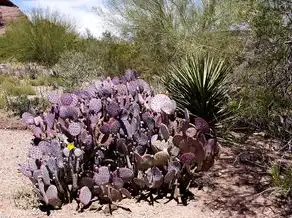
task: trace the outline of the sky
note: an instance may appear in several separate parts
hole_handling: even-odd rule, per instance
[[[100,37],[105,30],[111,30],[107,26],[103,18],[99,16],[93,11],[93,7],[98,7],[102,9],[106,9],[105,8],[104,0],[12,0],[13,3],[17,5],[20,9],[22,11],[26,14],[28,14],[31,8],[40,8],[45,9],[49,8],[53,10],[56,10],[75,22],[77,26],[77,30],[82,34],[85,34],[87,29],[96,37]]]

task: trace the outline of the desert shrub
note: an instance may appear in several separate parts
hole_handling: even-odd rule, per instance
[[[56,12],[50,12],[50,10],[46,10],[34,9],[30,15],[30,19],[25,18],[21,18],[11,24],[4,35],[0,39],[0,55],[1,59],[15,58],[19,61],[26,62],[36,62],[44,65],[51,66],[57,62],[62,52],[68,50],[75,48],[78,41],[78,35],[75,30],[74,25],[68,21]]]
[[[263,131],[268,125],[272,118],[278,115],[287,113],[292,107],[290,101],[277,93],[271,91],[263,87],[243,87],[237,94],[238,99],[234,100],[234,104],[240,104],[240,108],[237,112],[247,124],[248,122],[250,126],[253,126],[258,131]]]
[[[32,86],[54,86],[52,87],[56,88],[60,85],[62,85],[62,81],[60,76],[56,75],[35,75],[37,76],[33,79],[29,78],[27,80],[29,85],[30,84]]]
[[[8,82],[6,83],[10,83],[14,85],[15,85],[19,82],[17,78],[12,76],[2,75],[0,75],[0,84],[3,85],[1,84]]]
[[[15,115],[20,115],[25,111],[38,108],[40,109],[44,109],[46,105],[46,101],[42,100],[42,97],[36,97],[36,91],[34,86],[40,86],[40,85],[57,87],[61,83],[59,77],[47,75],[49,76],[36,75],[36,79],[31,79],[30,77],[26,76],[21,77],[5,75],[0,75],[0,108],[13,111]]]
[[[104,32],[101,38],[97,40],[98,39],[89,38],[83,42],[83,49],[80,50],[88,55],[88,56],[98,60],[100,65],[108,75],[118,75],[128,69],[136,69],[143,74],[143,78],[148,79],[154,74],[149,69],[153,67],[151,62],[148,61],[148,58],[141,50],[138,42],[121,38],[113,35],[109,32]]]
[[[65,89],[70,90],[76,89],[78,87],[84,82],[88,82],[91,78],[98,77],[104,75],[103,71],[104,72],[99,63],[100,63],[98,59],[93,59],[95,58],[90,56],[86,53],[82,52],[72,52],[68,51],[63,53],[58,62],[53,68],[57,75],[60,79],[61,84]]]
[[[14,83],[4,83],[1,85],[1,89],[5,90],[5,92],[9,95],[13,96],[28,95],[33,95],[35,94],[35,90],[31,86],[24,84],[19,85],[15,86],[10,86]]]
[[[203,173],[211,168],[219,151],[219,146],[216,138],[211,132],[210,126],[201,118],[196,118],[192,124],[187,112],[185,117],[176,117],[176,103],[164,94],[154,94],[152,89],[143,79],[139,78],[136,71],[128,70],[123,76],[94,81],[89,86],[71,93],[64,93],[60,94],[53,92],[49,94],[48,98],[52,105],[51,109],[42,113],[23,113],[22,119],[34,132],[33,146],[28,151],[28,160],[20,166],[20,171],[32,181],[42,203],[47,206],[59,207],[75,199],[79,205],[78,210],[83,211],[94,201],[98,200],[102,204],[109,204],[109,212],[113,203],[127,197],[137,196],[140,200],[144,199],[153,204],[154,200],[153,195],[166,196],[170,193],[172,198],[186,205],[190,196],[189,187],[191,182],[197,177],[199,172]]]
[[[4,109],[6,105],[6,100],[3,94],[1,92],[0,95],[0,109]]]
[[[34,95],[35,93],[35,91],[32,86],[29,85],[27,81],[19,78],[15,76],[0,75],[0,92],[3,94],[11,96],[28,95]]]
[[[35,76],[37,77],[33,79],[29,79],[29,84],[33,86],[42,86],[51,85],[51,82],[50,77],[46,76]]]
[[[27,95],[20,95],[16,97],[12,96],[6,96],[5,103],[5,109],[11,111],[16,116],[21,116],[24,112],[29,111],[36,113],[40,111],[44,111],[48,106],[48,102],[47,100],[40,97],[36,97],[30,98],[29,99]]]
[[[291,114],[292,106],[291,101],[291,97],[285,96],[279,92],[271,88],[260,85],[251,84],[247,83],[241,83],[242,87],[231,95],[231,99],[232,105],[228,105],[230,110],[232,110],[234,115],[236,113],[236,118],[231,129],[237,130],[242,130],[246,131],[250,133],[255,132],[265,132],[268,136],[280,139],[284,146],[291,138],[292,129]]]
[[[164,84],[171,97],[177,102],[178,106],[181,110],[188,109],[193,116],[198,116],[203,118],[212,124],[218,123],[221,120],[227,118],[226,106],[228,94],[227,78],[232,71],[232,68],[222,59],[216,59],[204,54],[200,55],[188,56],[180,63],[173,65],[172,69],[168,73],[164,80]]]
[[[284,129],[279,117],[287,116],[290,120],[292,107],[291,100],[291,90],[292,86],[291,73],[291,57],[292,52],[291,47],[291,13],[287,13],[292,10],[290,2],[285,0],[281,1],[254,1],[257,3],[250,9],[249,32],[249,37],[246,55],[242,62],[242,66],[245,66],[235,74],[233,80],[235,85],[239,87],[238,91],[233,93],[232,98],[235,104],[240,105],[239,110],[235,112],[238,114],[237,127],[244,127],[253,131],[264,131],[270,136],[282,139],[285,145],[290,139],[291,130]]]
[[[206,51],[216,55],[224,57],[229,60],[237,60],[241,55],[244,50],[246,39],[240,31],[230,31],[230,26],[236,26],[244,22],[245,17],[249,7],[247,3],[235,0],[221,1],[202,1],[199,3],[192,0],[180,1],[182,0],[166,1],[154,0],[150,2],[141,0],[131,0],[127,1],[117,0],[107,0],[107,5],[110,12],[106,16],[111,24],[117,29],[122,37],[132,42],[140,57],[140,64],[144,67],[143,71],[148,75],[154,74],[160,75],[167,70],[171,63],[178,61],[187,54],[192,54],[197,51]],[[239,10],[239,8],[246,8],[244,12]]]

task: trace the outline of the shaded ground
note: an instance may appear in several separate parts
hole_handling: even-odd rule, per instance
[[[136,217],[140,218],[145,217],[176,217],[185,218],[200,217],[204,218],[221,217],[289,217],[287,210],[287,205],[283,205],[283,208],[278,208],[275,199],[269,190],[270,180],[266,170],[268,161],[278,158],[277,153],[273,151],[273,147],[277,146],[277,142],[269,141],[262,142],[259,138],[254,137],[239,147],[228,148],[224,148],[220,159],[212,171],[205,175],[199,182],[205,183],[202,190],[193,189],[196,199],[190,202],[188,206],[178,206],[174,201],[167,204],[163,203],[167,200],[162,200],[150,207],[146,202],[137,203],[133,200],[123,200],[120,205],[131,208],[132,212],[128,212],[121,209],[115,211],[112,217],[117,218]],[[38,209],[36,200],[33,194],[31,185],[29,180],[16,171],[19,163],[25,160],[31,137],[30,131],[12,130],[0,130],[0,217],[46,217],[46,214]],[[79,215],[75,210],[76,204],[63,206],[62,210],[52,212],[51,217],[110,217],[102,212],[87,211]],[[289,158],[285,158],[290,162]]]
[[[292,160],[291,156],[284,156],[274,150],[278,150],[279,142],[272,140],[264,140],[264,138],[252,136],[243,145],[235,145],[231,148],[224,148],[220,159],[214,167],[215,168],[203,178],[203,182],[207,185],[206,191],[201,196],[208,208],[215,210],[220,210],[222,215],[226,217],[292,217],[292,202],[284,201],[280,203],[275,196],[276,192],[271,183],[271,178],[268,172],[269,168],[274,161],[281,161],[292,165]]]

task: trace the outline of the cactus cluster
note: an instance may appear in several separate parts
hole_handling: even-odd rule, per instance
[[[94,201],[98,201],[102,204],[120,201],[124,198],[130,198],[135,197],[139,200],[145,199],[151,203],[158,197],[170,195],[170,199],[185,202],[188,195],[188,188],[195,177],[199,172],[206,171],[214,164],[214,159],[218,155],[219,149],[216,139],[207,122],[198,117],[191,120],[187,109],[180,118],[176,110],[176,103],[164,94],[155,94],[149,85],[139,77],[136,71],[128,69],[123,76],[94,81],[91,85],[85,89],[59,95],[55,93],[49,93],[48,99],[52,105],[50,111],[34,114],[26,112],[22,116],[22,120],[33,129],[34,138],[28,153],[28,160],[20,166],[20,171],[31,180],[35,187],[41,202],[46,205],[54,207],[59,207],[74,200],[78,202],[80,210],[87,207]]]

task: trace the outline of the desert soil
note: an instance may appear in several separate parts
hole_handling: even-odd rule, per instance
[[[178,205],[174,200],[164,205],[167,199],[163,199],[151,206],[146,202],[136,203],[135,200],[124,200],[119,204],[132,210],[130,212],[120,209],[114,211],[112,217],[115,218],[122,218],[131,217],[139,218],[166,217],[189,218],[250,217],[280,217],[280,211],[275,205],[270,195],[261,194],[269,180],[266,173],[262,168],[261,163],[251,166],[248,164],[253,157],[252,162],[257,163],[258,160],[263,161],[263,149],[250,151],[251,156],[244,157],[248,161],[245,163],[241,163],[243,158],[231,149],[224,147],[220,160],[216,162],[215,168],[203,178],[201,182],[205,185],[201,190],[196,189],[192,189],[196,199],[190,201],[187,206]],[[48,215],[39,209],[33,194],[31,184],[29,180],[17,171],[19,164],[25,161],[27,152],[32,138],[31,132],[27,130],[8,130],[0,129],[0,218],[17,217],[45,217]],[[61,210],[52,211],[49,217],[110,217],[101,211],[86,211],[82,213],[77,213],[75,209],[77,204],[64,205]],[[260,145],[254,144],[256,149]],[[244,154],[241,150],[237,152]]]

